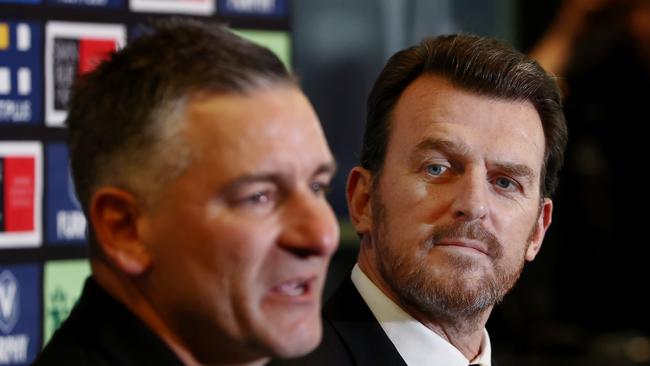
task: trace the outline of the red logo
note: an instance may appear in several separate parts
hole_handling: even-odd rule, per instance
[[[4,232],[10,232],[32,231],[35,227],[34,216],[35,164],[35,159],[32,157],[6,157],[3,159],[4,167],[3,177],[4,209]]]

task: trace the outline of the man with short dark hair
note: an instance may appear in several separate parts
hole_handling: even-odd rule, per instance
[[[557,84],[539,65],[524,55],[494,40],[469,35],[453,35],[428,39],[393,56],[382,71],[369,96],[367,120],[360,166],[353,168],[348,178],[347,195],[351,220],[361,238],[360,253],[352,274],[334,294],[324,309],[324,340],[316,352],[288,364],[314,365],[445,365],[492,364],[490,342],[485,326],[492,309],[515,284],[526,261],[532,261],[539,251],[552,215],[552,197],[568,137]]]
[[[278,58],[269,50],[239,38],[224,28],[186,21],[165,23],[139,38],[82,78],[73,91],[68,119],[71,162],[77,193],[89,222],[92,276],[88,279],[78,304],[35,362],[42,365],[262,365],[272,357],[297,357],[314,349],[321,337],[320,298],[327,265],[339,239],[336,219],[324,195],[336,167],[314,110]]]

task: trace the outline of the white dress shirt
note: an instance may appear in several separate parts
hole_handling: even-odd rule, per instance
[[[478,364],[486,366],[491,366],[491,347],[488,333],[485,329],[479,354],[471,362],[456,348],[433,331],[409,315],[383,293],[360,269],[357,263],[352,270],[351,278],[353,283],[368,306],[384,331],[408,366],[432,366],[436,365],[453,366],[468,366],[468,364]]]

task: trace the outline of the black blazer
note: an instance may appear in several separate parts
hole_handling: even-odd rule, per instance
[[[334,293],[323,309],[323,340],[316,350],[304,357],[291,360],[275,360],[269,364],[275,366],[407,366],[395,347],[383,330],[367,305],[350,279],[346,278],[343,283]],[[492,366],[498,366],[493,359]]]
[[[323,309],[323,340],[316,350],[304,357],[292,360],[275,360],[269,365],[344,366],[407,366],[393,344],[387,336],[349,278],[343,281],[343,283],[334,293]]]
[[[149,365],[154,366],[184,366],[165,343],[125,307],[102,289],[92,277],[87,280],[80,299],[68,318],[55,333],[50,341],[32,366],[109,366]]]

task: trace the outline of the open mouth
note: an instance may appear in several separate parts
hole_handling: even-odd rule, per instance
[[[288,281],[274,287],[273,292],[277,293],[284,296],[291,297],[296,297],[304,295],[308,293],[311,287],[311,283],[315,279],[311,278],[309,279],[297,279]]]

